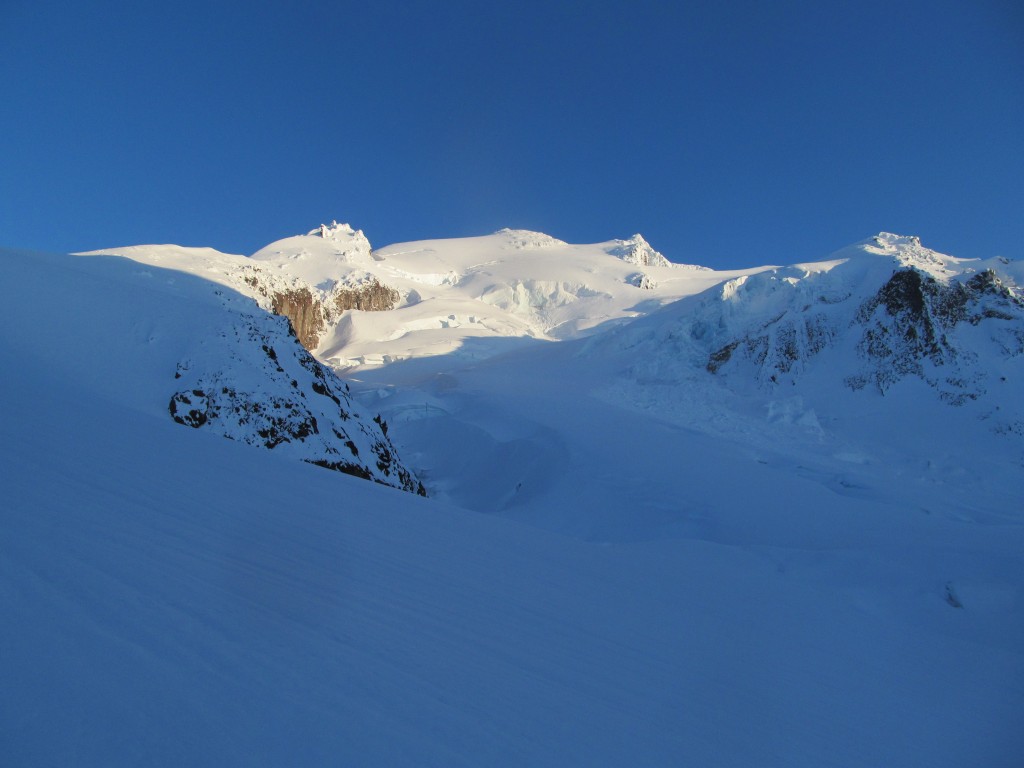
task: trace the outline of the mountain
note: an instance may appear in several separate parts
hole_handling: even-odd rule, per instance
[[[777,463],[816,477],[842,495],[881,493],[910,506],[930,508],[921,498],[940,488],[948,508],[984,510],[1000,515],[1019,506],[1018,488],[1024,459],[1024,403],[1016,394],[1024,374],[1024,313],[1021,264],[998,258],[984,261],[959,259],[930,251],[916,239],[883,233],[819,261],[765,270],[730,280],[586,342],[579,355],[609,370],[595,389],[606,403],[624,404],[665,421],[743,446],[758,462]]]
[[[606,346],[645,348],[635,373],[650,377],[682,375],[702,368],[732,389],[765,393],[803,390],[802,381],[810,379],[807,389],[842,387],[856,390],[866,387],[884,395],[909,377],[926,383],[939,398],[956,406],[975,400],[991,404],[1007,403],[1012,370],[1018,369],[1024,345],[1024,266],[999,258],[986,261],[958,259],[924,248],[917,238],[884,233],[831,255],[826,261],[765,270],[726,281],[687,302],[682,302],[603,340]],[[1023,424],[1001,414],[1001,428],[1020,433]]]
[[[174,246],[137,246],[96,251],[201,276],[253,297],[263,308],[288,316],[304,346],[338,370],[351,371],[403,360],[442,355],[469,358],[486,357],[505,348],[509,339],[559,340],[588,334],[607,324],[642,315],[667,302],[698,291],[743,272],[717,273],[702,267],[672,264],[640,236],[590,245],[571,245],[542,233],[506,229],[488,236],[400,243],[373,251],[364,233],[337,222],[272,243],[248,257]]]
[[[1024,273],[1020,267],[999,259],[984,263],[947,257],[920,246],[919,240],[885,233],[835,255],[825,262],[764,271],[759,274],[729,281],[679,322],[675,331],[696,343],[710,373],[756,378],[763,388],[794,384],[819,355],[841,348],[821,365],[844,371],[846,384],[854,389],[870,385],[884,393],[907,375],[925,380],[943,398],[956,405],[983,396],[997,362],[1024,354],[1024,301],[1016,282]]]
[[[30,299],[8,296],[7,307],[19,317],[28,319],[15,342],[35,357],[60,349],[47,364],[76,379],[89,394],[82,399],[82,408],[99,407],[97,400],[126,403],[144,413],[159,414],[183,425],[314,464],[411,491],[423,491],[422,486],[402,463],[379,417],[375,421],[353,401],[346,385],[299,344],[285,320],[260,309],[251,299],[182,271],[147,266],[119,257],[43,255],[12,252],[3,261],[9,287]],[[169,249],[179,259],[183,253],[198,263],[220,263],[223,256],[205,249]]]
[[[620,511],[595,498],[588,514],[570,515],[547,507],[542,512],[529,488],[567,482],[556,424],[562,416],[536,401],[532,411],[494,418],[535,385],[506,370],[517,349],[531,375],[562,382],[576,397],[590,391],[605,405],[612,403],[757,451],[761,461],[769,452],[786,466],[816,465],[815,474],[833,487],[869,486],[885,475],[887,492],[902,496],[897,475],[920,472],[938,484],[951,475],[1017,477],[1024,414],[1019,398],[1012,397],[1024,358],[1020,265],[1003,259],[962,260],[925,248],[917,238],[883,233],[814,262],[724,272],[670,262],[641,237],[575,246],[541,233],[506,229],[488,236],[396,244],[375,250],[362,232],[337,222],[268,245],[249,257],[174,246],[139,246],[99,251],[201,278],[248,297],[267,313],[286,315],[297,337],[325,364],[344,376],[363,408],[401,429],[391,434],[397,444],[376,451],[383,468],[398,454],[408,462],[397,482],[405,488],[424,481],[424,489],[468,508],[514,516],[576,534],[599,537],[626,524]],[[468,397],[462,384],[492,358],[501,378],[519,383],[513,392],[492,379]],[[987,494],[965,479],[950,493],[964,503]],[[291,435],[310,431],[305,416],[292,419]],[[960,456],[964,440],[974,445],[969,457]],[[537,364],[554,340],[549,363]],[[338,458],[302,457],[326,465]],[[287,379],[270,364],[265,375]]]
[[[943,257],[910,238],[883,234],[817,262],[726,272],[663,263],[638,237],[577,246],[522,230],[374,249],[351,227],[331,225],[269,246],[251,257],[173,246],[138,246],[85,257],[3,251],[0,293],[8,318],[0,327],[0,531],[0,749],[10,764],[527,765],[1013,766],[1024,752],[1017,721],[1024,706],[1024,534],[1020,418],[1020,265]],[[319,459],[354,463],[333,473],[308,464]]]

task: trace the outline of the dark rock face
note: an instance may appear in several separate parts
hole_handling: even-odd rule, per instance
[[[732,358],[732,354],[740,344],[740,341],[733,341],[716,351],[710,354],[706,369],[711,373],[716,373]]]
[[[325,300],[307,286],[295,285],[286,289],[269,287],[265,277],[258,268],[253,268],[242,277],[242,281],[260,296],[270,299],[273,313],[287,318],[299,342],[308,350],[315,350],[328,324],[337,319],[338,313],[349,310],[372,311],[387,311],[395,308],[400,300],[400,293],[374,279],[356,286],[338,287]]]
[[[358,415],[344,383],[300,346],[296,337],[274,317],[245,316],[206,346],[206,364],[191,359],[180,362],[174,375],[181,388],[170,396],[168,410],[173,421],[197,429],[206,429],[228,438],[288,454],[317,465],[424,495],[423,486],[401,462],[382,422]]]
[[[779,382],[782,376],[796,374],[805,362],[829,345],[837,330],[827,316],[817,313],[802,313],[789,311],[783,313],[766,322],[755,332],[727,344],[709,354],[706,368],[711,373],[717,373],[738,354],[754,363],[762,383],[774,384]]]
[[[228,419],[234,419],[238,425],[248,425],[259,440],[244,440],[250,443],[259,443],[270,450],[284,442],[301,441],[319,432],[316,418],[297,399],[270,397],[263,401],[255,401],[245,393],[225,386],[208,390],[196,389],[186,392],[179,392],[172,396],[169,408],[173,421],[196,428],[208,425],[215,426]]]
[[[272,296],[272,311],[276,314],[286,317],[300,343],[308,350],[314,350],[319,343],[321,333],[325,327],[323,307],[320,301],[316,299],[308,288],[299,288],[275,293]]]
[[[975,327],[987,320],[1024,320],[1024,304],[989,270],[976,274],[966,281],[945,284],[912,268],[897,270],[876,295],[860,306],[854,323],[864,328],[857,349],[868,364],[868,372],[849,377],[846,382],[855,389],[873,383],[882,393],[904,376],[917,376],[931,383],[948,402],[959,405],[984,393],[983,375],[970,369],[977,356],[972,349],[956,340],[955,331],[963,322]],[[1002,339],[1003,352],[1012,355],[1024,353],[1024,327],[1019,323],[991,330]]]
[[[343,288],[336,291],[335,298],[335,303],[338,310],[383,311],[394,309],[400,298],[399,292],[380,283],[375,279],[355,288]]]
[[[908,375],[927,381],[947,403],[962,404],[985,393],[986,373],[978,363],[978,352],[973,345],[995,343],[998,354],[1009,356],[1024,354],[1024,302],[989,269],[965,279],[943,282],[914,267],[898,268],[876,293],[859,305],[844,309],[841,302],[807,295],[739,338],[734,338],[708,354],[706,369],[714,375],[744,363],[752,366],[752,374],[762,386],[773,387],[785,381],[793,382],[813,357],[846,338],[862,363],[855,372],[848,372],[843,381],[855,390],[872,384],[881,393]],[[966,337],[963,329],[983,327],[984,333]]]

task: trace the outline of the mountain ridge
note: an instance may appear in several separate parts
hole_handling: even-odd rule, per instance
[[[1015,764],[1024,694],[1023,435],[1004,429],[1020,413],[1021,354],[999,348],[1001,329],[1018,329],[1018,264],[924,260],[942,279],[898,261],[913,242],[862,245],[829,261],[730,273],[643,266],[653,289],[626,283],[639,269],[601,247],[529,243],[533,236],[504,234],[471,241],[426,241],[373,251],[406,293],[393,311],[344,310],[313,358],[273,306],[277,290],[329,295],[337,283],[303,284],[276,261],[153,247],[134,257],[6,253],[0,350],[2,522],[0,660],[0,740],[14,760],[28,764],[223,764],[251,758],[280,764],[519,765],[673,763],[786,766]],[[987,375],[984,394],[953,404],[913,370],[886,385],[851,388],[843,377],[887,358],[857,344],[883,320],[899,340],[914,326],[925,374],[962,365]],[[788,324],[802,333],[819,314],[827,331],[779,376]],[[329,353],[356,353],[403,358],[351,369],[344,382],[328,369]],[[356,461],[379,482],[302,466],[317,459]],[[306,241],[279,261],[302,270],[319,269]],[[716,373],[707,369],[709,354],[740,340]],[[402,468],[429,494],[398,493]],[[944,333],[958,358],[929,361]],[[356,230],[338,232],[344,253]]]
[[[339,370],[348,371],[408,358],[457,351],[464,338],[523,338],[562,339],[588,333],[603,322],[625,320],[646,312],[638,307],[666,303],[717,281],[717,273],[699,266],[672,264],[641,236],[587,245],[572,245],[542,233],[509,229],[478,237],[408,242],[372,249],[363,231],[336,222],[271,243],[247,258],[213,251],[172,246],[135,246],[89,251],[87,255],[109,254],[199,274],[251,295],[263,307],[288,317],[304,345]],[[388,325],[375,318],[345,314],[351,311],[400,310],[403,321]],[[393,342],[409,333],[419,342],[408,349]],[[355,349],[349,342],[360,335],[369,337]],[[434,311],[442,301],[448,311]]]
[[[962,259],[927,249],[917,237],[883,232],[811,262],[729,271],[665,264],[642,236],[579,246],[530,230],[500,230],[492,235],[402,243],[374,249],[362,231],[334,222],[268,245],[249,258],[167,246],[113,249],[132,259],[184,270],[241,291],[266,311],[286,316],[300,342],[337,373],[370,381],[387,381],[406,362],[417,362],[418,377],[451,375],[491,358],[554,341],[577,343],[567,353],[618,361],[619,371],[602,386],[607,396],[682,416],[682,423],[733,434],[748,432],[766,446],[780,429],[798,442],[836,440],[836,456],[884,450],[852,420],[837,412],[834,403],[845,402],[851,414],[875,407],[865,395],[850,401],[844,393],[870,390],[893,401],[881,410],[904,407],[906,381],[918,381],[940,402],[969,410],[968,418],[1011,444],[1024,432],[1024,412],[1008,394],[1019,379],[1024,341],[1020,265],[1005,259]],[[843,429],[859,435],[857,449],[842,449]],[[365,403],[386,411],[395,404],[370,398]],[[642,288],[632,278],[638,268],[649,284]],[[715,417],[701,424],[696,404]],[[401,451],[415,457],[421,451],[412,444]]]

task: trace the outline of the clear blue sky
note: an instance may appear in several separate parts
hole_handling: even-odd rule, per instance
[[[364,230],[375,246],[419,238],[483,234],[505,226],[540,230],[573,242],[594,242],[641,232],[671,259],[724,267],[810,259],[883,230],[920,235],[927,245],[962,256],[1024,258],[1024,5],[1017,0],[806,2],[387,2],[148,2],[0,0],[0,246],[74,250],[142,243],[175,242],[243,253],[336,217]]]

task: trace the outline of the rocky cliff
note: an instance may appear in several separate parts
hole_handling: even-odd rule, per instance
[[[397,306],[400,298],[399,292],[382,284],[375,278],[371,278],[361,285],[351,287],[343,286],[336,287],[333,297],[335,307],[340,313],[348,310],[371,311],[385,311],[393,309]]]
[[[320,334],[326,323],[326,314],[322,302],[316,298],[308,287],[299,287],[270,293],[271,310],[276,314],[287,318],[299,342],[309,351],[315,349],[319,342]]]
[[[597,344],[631,351],[635,360],[628,365],[631,379],[657,385],[677,381],[701,382],[697,370],[748,400],[800,397],[806,380],[815,391],[872,391],[884,395],[907,380],[925,384],[939,400],[957,407],[976,400],[997,431],[1024,429],[1004,398],[1024,359],[1024,267],[999,257],[985,261],[955,258],[925,248],[917,238],[882,233],[822,261],[770,269],[734,278],[611,335]]]
[[[205,341],[199,354],[181,359],[175,370],[175,390],[167,406],[172,419],[177,423],[292,456],[306,462],[424,495],[424,488],[399,459],[382,420],[363,416],[350,397],[347,386],[303,348],[284,319],[241,313]]]
[[[686,322],[686,333],[695,341],[709,343],[704,365],[711,374],[754,379],[765,389],[795,382],[824,350],[839,349],[853,353],[829,358],[832,366],[842,365],[845,384],[856,390],[870,385],[883,393],[908,375],[925,381],[945,400],[956,405],[982,395],[990,374],[982,357],[1013,357],[1024,353],[1024,301],[1011,273],[1000,274],[1010,263],[998,260],[985,264],[945,256],[922,247],[919,240],[884,233],[859,247],[842,253],[846,258],[821,263],[776,269],[731,281],[714,290]]]
[[[297,338],[307,350],[316,351],[327,328],[337,324],[346,311],[388,311],[398,306],[401,297],[398,291],[383,284],[363,267],[372,260],[369,242],[362,233],[346,225],[334,222],[318,228],[303,236],[297,236],[270,246],[239,265],[232,276],[232,282],[238,289],[254,298],[265,308],[288,319]]]
[[[1024,303],[1016,291],[989,268],[963,279],[943,282],[910,266],[896,271],[875,295],[860,305],[852,326],[859,335],[857,348],[866,370],[847,377],[847,383],[855,388],[873,384],[882,393],[903,377],[916,376],[926,381],[947,401],[957,405],[984,394],[989,376],[977,363],[986,343],[993,344],[1005,357],[1024,354]]]

